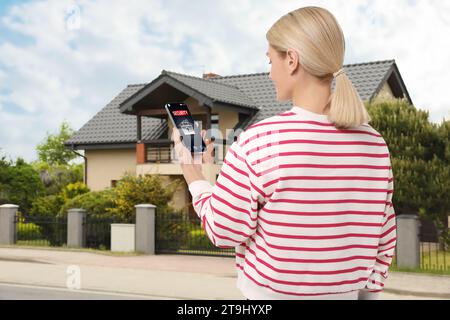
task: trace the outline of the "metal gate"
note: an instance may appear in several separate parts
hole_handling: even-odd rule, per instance
[[[158,214],[155,215],[155,249],[156,253],[184,254],[193,255],[219,256],[224,257],[235,257],[235,248],[221,248],[215,247],[202,228],[199,217],[191,217],[188,215],[177,213],[166,213]]]

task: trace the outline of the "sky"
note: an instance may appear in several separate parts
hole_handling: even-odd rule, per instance
[[[266,33],[273,23],[286,13],[304,6],[314,5],[326,8],[335,15],[344,33],[346,44],[345,64],[394,59],[416,108],[428,111],[432,122],[439,123],[450,118],[449,84],[450,76],[450,0],[328,0],[324,1],[214,0],[127,0],[44,0],[40,1],[0,0],[0,157],[4,155],[13,160],[20,156],[30,162],[37,159],[35,147],[44,140],[47,133],[56,134],[62,122],[67,121],[73,129],[78,130],[129,84],[150,82],[160,74],[163,69],[200,77],[207,72],[228,75],[269,72]]]

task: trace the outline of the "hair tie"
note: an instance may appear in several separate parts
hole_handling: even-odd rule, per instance
[[[339,75],[345,72],[344,68],[341,68],[340,70],[334,73],[333,74],[334,78],[338,77]]]

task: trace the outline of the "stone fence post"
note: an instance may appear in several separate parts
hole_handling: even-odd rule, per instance
[[[136,244],[135,248],[137,252],[145,253],[151,255],[155,255],[155,224],[156,206],[151,204],[141,204],[135,205],[136,211],[136,228],[135,230]]]
[[[402,214],[396,217],[397,227],[397,266],[400,268],[420,268],[420,240],[419,233],[420,223],[419,219],[417,215]]]
[[[0,206],[0,245],[11,245],[15,244],[17,236],[16,235],[17,230],[15,223],[16,216],[19,206],[12,204],[5,204]]]
[[[74,247],[83,248],[86,244],[86,236],[85,227],[84,223],[86,215],[86,211],[84,209],[80,209],[74,208],[76,209],[68,209],[67,234],[67,247]]]

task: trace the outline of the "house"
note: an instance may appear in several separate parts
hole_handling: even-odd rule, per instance
[[[203,166],[203,174],[214,184],[220,170],[223,158],[229,146],[243,130],[254,123],[292,108],[292,102],[281,103],[277,102],[275,88],[268,72],[260,73],[222,76],[211,73],[204,74],[202,78],[163,70],[159,76],[149,83],[129,85],[80,129],[76,133],[65,145],[72,150],[85,150],[85,181],[91,190],[100,190],[114,186],[125,172],[137,175],[144,174],[160,174],[167,183],[177,178],[183,179],[181,168],[172,158],[173,144],[170,138],[172,124],[168,119],[164,106],[168,102],[183,102],[188,105],[195,121],[204,129],[211,129],[211,135],[215,137],[216,146],[214,163]],[[345,65],[345,69],[364,102],[382,99],[403,98],[412,103],[394,59],[364,63]],[[191,197],[185,182],[174,196],[171,204],[175,207],[191,211]]]

